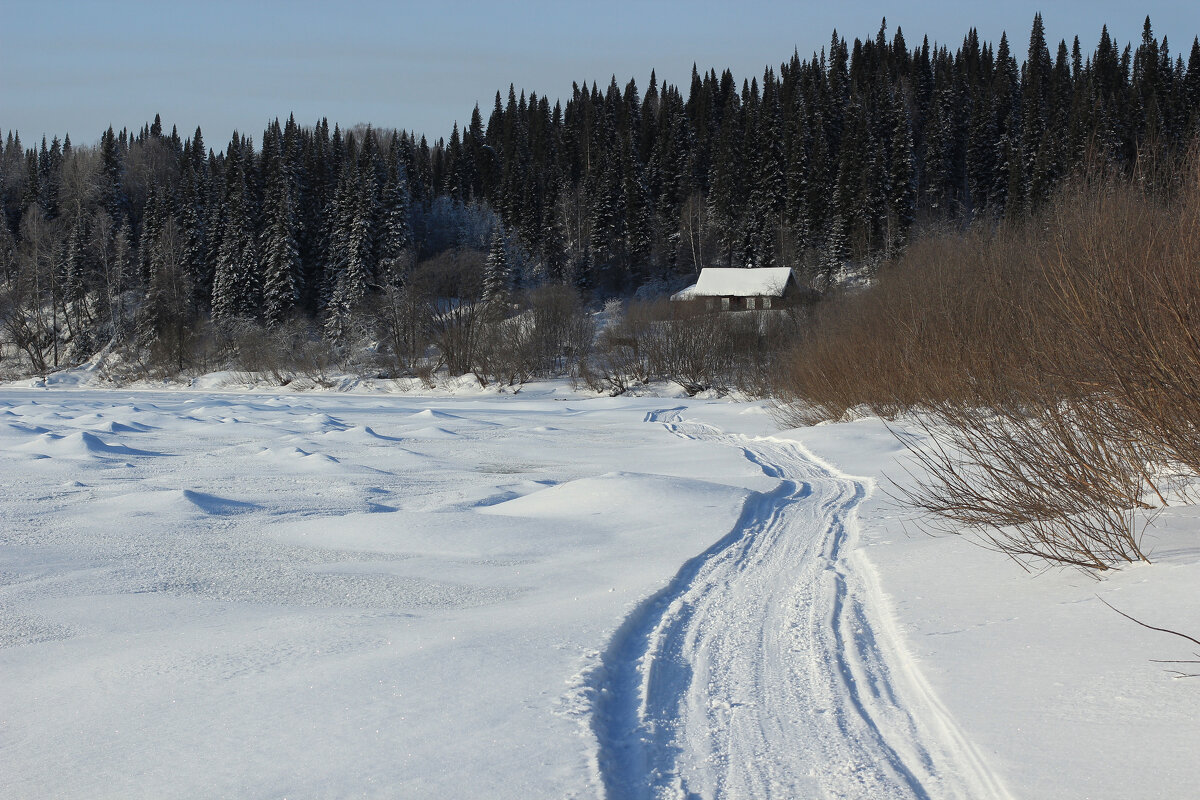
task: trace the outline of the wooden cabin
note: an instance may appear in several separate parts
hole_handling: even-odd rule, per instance
[[[672,295],[671,301],[701,304],[708,310],[721,311],[750,311],[778,309],[816,300],[816,292],[800,284],[791,267],[771,268],[703,268],[696,283]]]

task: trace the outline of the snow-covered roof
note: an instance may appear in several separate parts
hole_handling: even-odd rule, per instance
[[[697,296],[695,293],[696,289],[696,284],[693,284],[671,295],[671,300],[676,301],[690,300]]]
[[[772,268],[703,268],[697,283],[684,289],[672,296],[672,300],[686,300],[701,297],[718,297],[722,296],[745,297],[782,297],[793,270],[787,267],[776,267]]]

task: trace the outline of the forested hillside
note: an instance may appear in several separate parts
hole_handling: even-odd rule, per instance
[[[1061,180],[1086,161],[1129,165],[1139,152],[1172,152],[1192,138],[1200,118],[1200,40],[1194,40],[1186,61],[1146,26],[1137,47],[1119,45],[1103,30],[1095,47],[1045,41],[1041,17],[1035,18],[1027,47],[981,41],[972,29],[958,47],[908,42],[899,29],[849,43],[836,33],[823,52],[790,60],[740,83],[729,71],[695,71],[687,88],[657,82],[575,86],[565,103],[509,87],[486,116],[477,106],[466,126],[436,140],[392,130],[271,122],[257,143],[237,132],[220,152],[209,148],[199,128],[186,138],[156,119],[137,132],[106,130],[95,147],[55,137],[32,148],[9,130],[0,157],[0,313],[5,353],[36,373],[84,359],[109,342],[159,350],[162,360],[188,367],[198,332],[230,325],[305,328],[305,336],[335,343],[361,336],[416,355],[423,344],[414,305],[456,299],[452,307],[511,290],[563,283],[590,299],[678,285],[703,266],[793,266],[821,285],[848,265],[868,265],[896,255],[921,229],[1035,212]]]

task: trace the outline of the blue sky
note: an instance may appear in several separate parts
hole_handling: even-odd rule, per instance
[[[1051,42],[1079,34],[1086,53],[1094,47],[1103,23],[1120,43],[1139,40],[1144,16],[1150,13],[1157,36],[1168,35],[1172,51],[1187,54],[1200,25],[1196,2],[1156,2],[1143,6],[1106,0],[1045,3],[896,2],[701,2],[536,0],[520,3],[355,1],[231,2],[40,1],[7,4],[0,30],[0,130],[18,129],[27,144],[42,136],[69,132],[77,143],[93,143],[106,126],[137,128],[157,112],[186,135],[201,124],[208,145],[221,147],[235,128],[257,136],[269,119],[292,112],[305,125],[323,116],[347,126],[362,122],[444,136],[454,121],[464,122],[477,101],[486,115],[496,90],[516,86],[555,98],[569,96],[572,80],[606,83],[614,72],[622,86],[632,76],[643,90],[652,67],[662,79],[686,85],[693,61],[702,69],[731,67],[739,81],[788,58],[795,47],[804,57],[826,44],[834,27],[849,40],[873,36],[886,15],[890,34],[900,25],[911,47],[923,36],[955,46],[971,25],[992,43],[1006,30],[1016,52],[1024,54],[1034,12],[1041,10]]]

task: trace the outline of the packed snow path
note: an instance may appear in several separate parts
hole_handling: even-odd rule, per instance
[[[667,587],[641,605],[617,632],[596,673],[593,728],[598,741],[598,769],[608,798],[988,798],[1008,796],[904,655],[870,565],[853,550],[856,508],[868,492],[864,482],[836,473],[790,441],[729,435],[705,424],[681,420],[680,408],[648,413],[646,419],[682,437],[736,446],[767,475],[781,480],[776,490],[751,498],[733,531],[707,551],[686,563]]]

